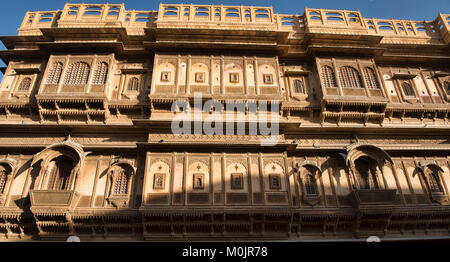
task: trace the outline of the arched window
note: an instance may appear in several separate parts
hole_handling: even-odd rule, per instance
[[[302,80],[294,80],[294,93],[298,93],[302,94],[306,93],[304,91],[304,85]]]
[[[139,89],[139,82],[138,78],[134,77],[133,77],[129,80],[127,88],[128,91],[138,91]]]
[[[402,84],[402,88],[404,93],[406,97],[415,97],[415,93],[413,88],[410,83],[406,82],[403,82]]]
[[[72,159],[63,156],[55,159],[51,161],[50,166],[49,177],[47,189],[52,190],[69,190],[69,182],[73,167],[74,167]]]
[[[5,165],[0,165],[0,194],[3,194],[5,190],[6,185],[8,178],[9,173],[10,173],[9,169],[4,166]]]
[[[23,79],[18,87],[18,91],[25,91],[29,90],[29,89],[31,85],[31,78],[27,77]]]
[[[355,170],[356,176],[358,180],[360,189],[379,189],[379,186],[376,171],[377,164],[376,161],[368,157],[364,156],[359,158],[354,162],[355,164]]]
[[[333,68],[325,65],[326,66],[322,66],[322,78],[323,84],[325,88],[333,88],[337,87],[337,83],[334,72]]]
[[[429,166],[425,169],[424,173],[425,179],[429,189],[430,193],[444,193],[444,192],[439,176],[439,171],[435,168]]]
[[[105,62],[101,62],[99,63],[98,63],[95,71],[94,72],[93,79],[92,83],[96,85],[102,85],[106,83],[106,81],[108,73],[108,64]]]
[[[88,82],[89,75],[90,71],[90,67],[87,63],[83,62],[76,62],[72,64],[71,64],[65,77],[65,82],[63,83],[70,85],[74,85],[87,84]]]
[[[113,189],[113,194],[116,195],[124,195],[128,194],[128,187],[130,175],[125,169],[121,168],[118,168],[113,171],[114,172],[113,177],[114,182]]]
[[[358,71],[354,68],[350,66],[344,66],[340,68],[340,82],[342,87],[345,88],[363,88],[362,80],[360,75]]]
[[[448,96],[449,95],[450,97],[450,82],[449,81],[445,81],[444,84],[444,88]]]
[[[311,196],[315,196],[319,195],[319,193],[316,180],[313,174],[310,173],[306,173],[304,177],[304,185],[306,193],[306,195]]]
[[[49,71],[46,83],[49,84],[59,84],[63,68],[63,64],[60,62],[54,62],[49,70]]]
[[[366,82],[368,87],[374,89],[380,89],[380,84],[377,77],[374,69],[369,67],[366,67],[365,70],[365,74]]]

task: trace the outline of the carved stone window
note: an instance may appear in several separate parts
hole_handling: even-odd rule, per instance
[[[165,174],[163,173],[156,173],[154,174],[153,189],[164,189],[165,187]]]
[[[63,64],[60,62],[54,62],[49,70],[49,71],[46,83],[49,84],[59,84],[63,68]]]
[[[121,168],[118,168],[111,172],[113,172],[113,195],[124,195],[128,194],[129,180],[131,174],[128,173],[125,169]]]
[[[303,94],[305,94],[305,90],[303,81],[298,79],[297,79],[293,81],[293,89],[294,93]]]
[[[408,82],[403,82],[402,85],[402,87],[405,97],[416,97],[414,90],[414,89],[410,83]]]
[[[317,182],[313,174],[309,172],[308,172],[303,176],[304,180],[304,186],[305,192],[307,196],[318,196],[319,194],[318,188],[317,186]]]
[[[269,177],[269,183],[270,189],[275,189],[273,190],[281,189],[281,176],[278,174],[270,174]]]
[[[264,74],[263,77],[264,84],[273,84],[273,75],[271,74]]]
[[[237,73],[229,73],[229,82],[232,83],[238,83],[239,81],[239,74]]]
[[[358,179],[360,189],[378,189],[380,188],[377,175],[377,162],[369,157],[364,156],[355,160],[355,174],[357,179]]]
[[[50,165],[49,176],[47,187],[48,190],[68,190],[69,188],[70,177],[72,172],[73,167],[74,167],[72,159],[62,156],[51,161]]]
[[[8,170],[4,165],[0,165],[0,194],[4,194],[6,185],[8,180],[9,171]]]
[[[369,67],[366,67],[364,71],[365,75],[366,83],[369,89],[370,88],[375,89],[379,89],[381,88],[376,73],[374,69]]]
[[[450,95],[450,83],[449,81],[445,81],[444,83],[444,87],[445,91],[449,97]]]
[[[89,75],[90,71],[90,67],[87,63],[83,62],[75,62],[70,65],[65,77],[65,81],[64,83],[68,85],[74,85],[87,84],[88,82]]]
[[[325,88],[336,88],[337,86],[337,82],[336,80],[334,71],[332,67],[325,65],[326,66],[322,66],[322,83]]]
[[[93,84],[98,85],[104,85],[106,82],[107,77],[108,73],[108,64],[105,62],[101,62],[99,63],[98,63],[95,71],[94,72],[93,80]]]
[[[204,174],[200,173],[197,173],[193,175],[193,188],[196,189],[203,189],[204,187]]]
[[[27,77],[23,79],[17,89],[19,91],[28,91],[31,85],[31,78]]]
[[[243,189],[243,174],[241,173],[235,173],[231,174],[231,189]]]
[[[163,82],[169,82],[170,80],[170,72],[166,71],[162,72],[161,73],[161,79],[159,79]]]
[[[358,71],[354,68],[350,66],[344,66],[340,68],[340,74],[339,74],[341,86],[344,88],[363,88],[362,80],[360,75]]]
[[[195,82],[200,83],[204,83],[205,81],[205,73],[203,72],[196,72],[195,75]]]
[[[430,192],[433,193],[444,193],[444,192],[439,176],[438,170],[430,167],[427,167],[425,170],[424,175]]]
[[[138,91],[139,89],[139,79],[135,77],[132,77],[128,82],[127,91]]]

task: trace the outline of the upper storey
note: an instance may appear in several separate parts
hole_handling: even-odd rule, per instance
[[[439,14],[434,21],[422,21],[363,18],[359,11],[351,11],[316,9],[305,8],[303,15],[294,15],[274,14],[272,7],[205,5],[180,5],[160,4],[158,11],[144,11],[126,10],[124,4],[66,4],[63,10],[38,12],[27,12],[19,30],[19,35],[42,35],[43,30],[51,28],[78,28],[82,27],[111,28],[125,28],[129,34],[145,34],[143,30],[135,29],[182,29],[199,30],[204,32],[213,30],[242,32],[243,31],[259,31],[279,33],[288,33],[289,38],[302,38],[303,34],[313,33],[367,36],[366,39],[381,39],[373,36],[384,36],[382,41],[389,43],[450,43],[450,14]]]

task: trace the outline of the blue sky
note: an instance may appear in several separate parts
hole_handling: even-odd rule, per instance
[[[368,18],[399,19],[426,20],[433,20],[437,17],[438,12],[445,13],[450,13],[450,0],[430,0],[426,1],[422,0],[220,0],[166,0],[162,1],[156,0],[85,0],[81,1],[77,0],[12,0],[3,4],[0,10],[0,35],[13,35],[17,34],[17,30],[27,10],[34,11],[43,11],[63,9],[65,2],[76,3],[125,3],[126,9],[145,10],[157,10],[160,2],[166,3],[207,4],[242,5],[265,6],[273,6],[275,12],[282,14],[303,14],[304,7],[315,8],[356,10],[360,10],[363,16]]]
[[[363,16],[367,18],[400,19],[423,20],[434,20],[437,16],[439,12],[450,14],[450,0],[351,0],[243,0],[167,0],[163,1],[157,0],[86,0],[82,1],[76,0],[12,0],[2,4],[0,11],[0,35],[16,35],[26,11],[37,11],[62,10],[66,2],[75,3],[125,3],[125,8],[129,10],[157,10],[160,2],[173,4],[176,3],[240,5],[265,6],[273,6],[275,13],[284,14],[304,14],[304,7],[315,8],[356,10],[360,10]],[[4,45],[0,44],[0,49],[4,49]]]

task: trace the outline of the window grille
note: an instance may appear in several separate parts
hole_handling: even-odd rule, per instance
[[[31,78],[27,77],[28,78],[24,78],[21,82],[18,88],[19,91],[25,91],[29,90],[29,89],[31,85]]]
[[[302,80],[294,80],[294,93],[299,93],[303,94],[305,93],[304,89],[304,85]]]
[[[333,68],[329,67],[331,66],[323,66],[322,69],[322,78],[323,84],[325,88],[335,88],[337,87],[337,83],[334,72]]]
[[[363,86],[359,72],[354,68],[350,66],[344,66],[340,68],[340,82],[342,87],[345,88],[363,88]]]
[[[129,80],[127,90],[130,91],[138,91],[139,89],[139,82],[138,78],[134,77],[133,77]]]
[[[128,193],[128,188],[129,176],[125,170],[121,169],[116,171],[115,170],[114,183],[114,194],[119,195],[123,195]]]
[[[2,166],[0,166],[0,194],[3,194],[4,192],[7,180],[8,173],[6,169]]]
[[[107,77],[108,73],[108,64],[105,62],[99,62],[96,69],[94,72],[93,80],[93,84],[100,85],[104,85],[106,82]]]
[[[154,174],[154,189],[164,189],[165,185],[165,180],[164,182],[165,178],[164,180],[165,176],[165,174],[164,174],[158,173],[160,174]]]
[[[49,71],[46,84],[59,84],[60,79],[62,74],[63,66],[64,65],[60,62],[54,62],[49,70]]]
[[[241,174],[231,174],[231,188],[234,189],[243,189],[243,175]]]
[[[406,82],[403,82],[402,87],[404,93],[406,97],[415,97],[415,93],[413,88],[410,83]]]
[[[317,186],[316,180],[312,174],[309,173],[305,175],[305,182],[304,180],[306,194],[309,195],[319,195],[319,192]]]
[[[366,82],[369,88],[374,89],[380,89],[380,84],[376,75],[375,70],[369,67],[366,67],[365,70],[365,74]]]
[[[203,181],[204,177],[203,174],[194,174],[193,179],[193,188],[196,189],[202,189],[204,188],[204,184]]]
[[[65,84],[72,85],[88,84],[89,72],[90,74],[90,68],[88,64],[84,62],[77,62],[70,65],[66,76],[65,77]]]
[[[269,174],[270,185],[270,189],[281,189],[281,179],[280,175],[276,174],[271,174],[270,176]]]
[[[425,176],[429,187],[431,192],[434,193],[442,193],[443,191],[440,181],[438,172],[434,170],[427,168],[427,171],[425,172]]]

